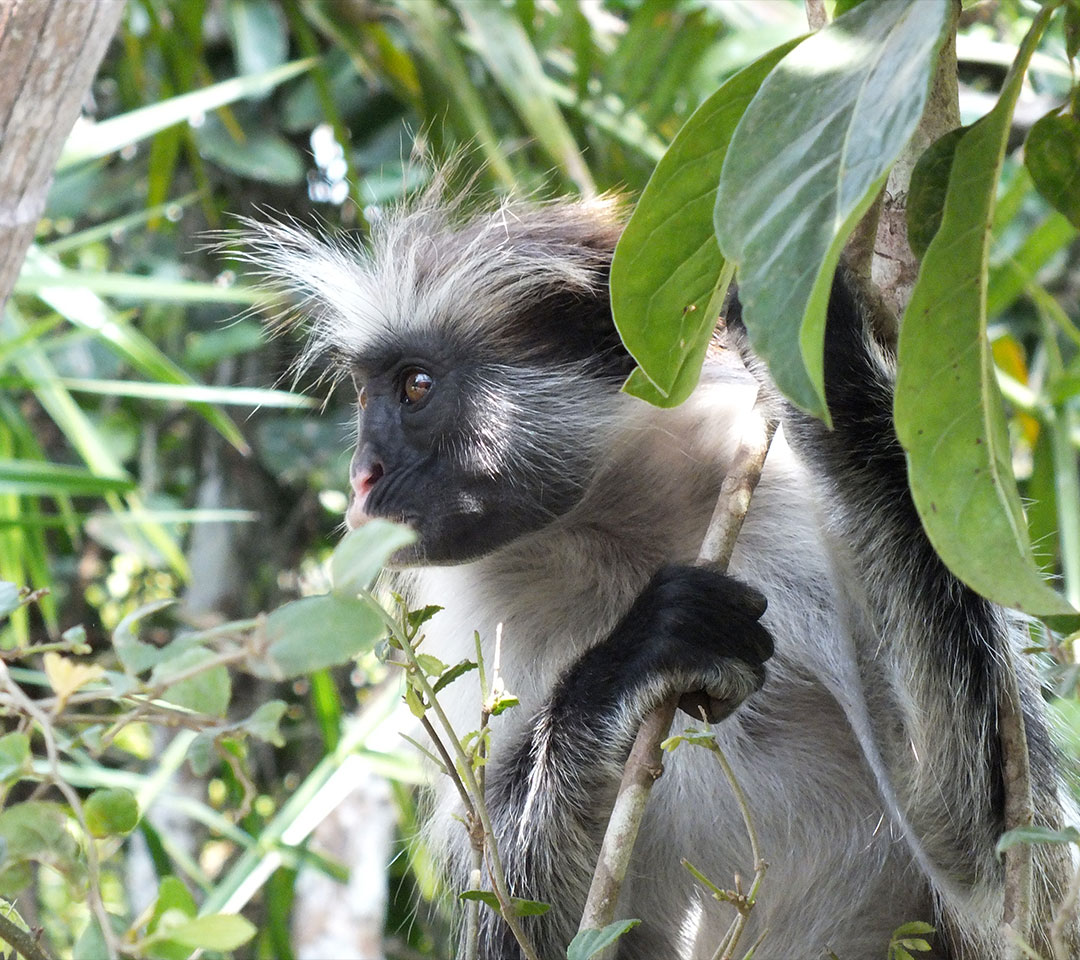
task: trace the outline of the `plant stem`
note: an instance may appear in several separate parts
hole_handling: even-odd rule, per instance
[[[418,684],[450,743],[458,762],[456,766],[451,762],[450,768],[458,770],[474,811],[482,826],[485,843],[485,852],[494,893],[500,904],[500,914],[512,932],[527,960],[539,960],[537,953],[523,931],[515,913],[504,870],[497,850],[495,830],[473,770],[473,766],[418,661],[414,647],[400,626],[367,591],[360,591],[360,595],[366,598],[381,615],[404,652]]]

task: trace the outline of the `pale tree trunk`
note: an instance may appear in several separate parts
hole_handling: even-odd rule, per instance
[[[120,19],[124,0],[0,0],[0,309],[7,300],[44,207],[54,167],[65,140],[78,115],[86,91]]]

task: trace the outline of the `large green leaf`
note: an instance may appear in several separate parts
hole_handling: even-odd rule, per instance
[[[1037,16],[993,111],[971,127],[956,146],[941,226],[927,250],[901,327],[895,409],[897,432],[907,454],[912,492],[929,539],[950,569],[974,590],[1003,604],[1032,613],[1063,614],[1073,611],[1037,574],[1026,523],[1012,471],[1010,445],[987,334],[985,304],[990,233],[997,182],[1004,157],[1012,115],[1028,61],[1052,10],[1045,7]]]
[[[731,137],[741,116],[767,74],[798,42],[798,38],[771,51],[727,81],[689,118],[658,164],[616,248],[611,273],[613,318],[623,341],[650,382],[643,385],[637,377],[627,384],[627,391],[667,407],[684,401],[695,386],[717,315],[709,306],[724,266],[712,225],[716,186]]]
[[[268,615],[265,627],[270,663],[251,665],[268,675],[290,677],[345,663],[358,654],[370,650],[387,633],[384,619],[368,600],[336,594],[303,598],[283,605]]]
[[[749,337],[783,392],[800,408],[826,419],[823,360],[824,323],[833,274],[845,241],[884,183],[891,166],[912,135],[923,111],[940,47],[950,20],[951,4],[946,0],[900,3],[890,0],[867,0],[798,46],[769,75],[739,122],[728,151],[717,192],[715,223],[721,251],[738,265],[739,292]]]
[[[370,588],[378,572],[397,550],[416,541],[416,534],[408,528],[382,519],[374,519],[349,533],[335,549],[331,559],[331,574],[335,593],[353,598],[362,590]]]

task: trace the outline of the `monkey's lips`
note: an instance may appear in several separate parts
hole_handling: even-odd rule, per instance
[[[351,530],[355,529],[363,525],[373,518],[365,512],[365,505],[367,497],[360,497],[353,493],[350,499],[345,515],[346,526]]]

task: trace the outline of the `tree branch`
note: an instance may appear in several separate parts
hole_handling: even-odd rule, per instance
[[[652,711],[640,727],[627,762],[604,837],[579,929],[599,929],[613,923],[619,894],[652,786],[662,772],[660,743],[667,737],[680,697],[674,697]],[[726,570],[754,490],[759,479],[777,424],[763,415],[760,395],[754,409],[759,415],[748,426],[725,477],[697,562]]]

